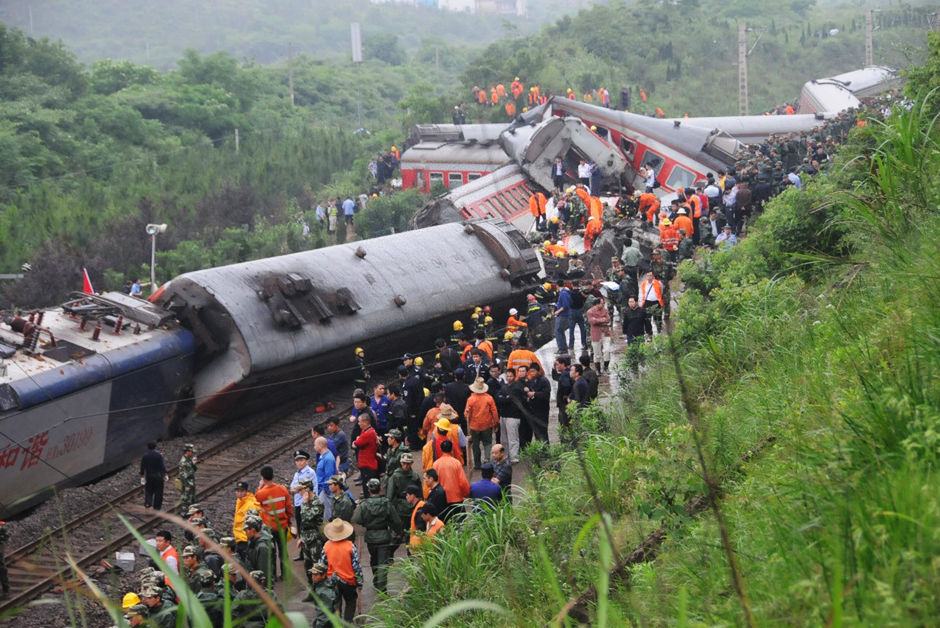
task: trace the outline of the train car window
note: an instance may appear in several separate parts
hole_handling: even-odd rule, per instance
[[[416,187],[422,190],[424,190],[426,186],[425,179],[424,171],[419,169],[416,173]]]
[[[439,184],[443,185],[444,180],[444,176],[442,172],[429,172],[429,180],[431,187],[435,184]]]
[[[607,128],[601,126],[595,125],[594,128],[594,133],[600,137],[606,139],[610,133]]]
[[[643,156],[641,163],[643,165],[651,164],[657,175],[657,178],[665,162],[664,158],[651,150],[647,149]]]
[[[689,187],[694,183],[696,176],[694,173],[678,165],[675,165],[666,182],[667,187],[674,189]]]
[[[476,180],[482,177],[482,173],[468,173],[467,177],[469,182],[470,181]]]
[[[629,156],[632,158],[635,156],[636,144],[625,137],[621,137],[620,141],[620,145],[622,150],[624,154]]]
[[[463,174],[459,172],[452,172],[448,174],[448,187],[458,187],[463,185]]]

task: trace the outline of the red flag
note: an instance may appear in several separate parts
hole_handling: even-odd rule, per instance
[[[83,283],[82,292],[88,294],[95,294],[87,271],[83,266]]]

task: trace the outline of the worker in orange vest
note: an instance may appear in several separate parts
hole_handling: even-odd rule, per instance
[[[673,225],[672,221],[668,218],[661,219],[660,230],[660,242],[661,246],[667,254],[668,261],[675,261],[675,252],[678,250],[679,238],[678,230]]]
[[[517,100],[521,94],[524,88],[518,76],[511,82],[511,91],[513,98]]]
[[[515,117],[516,107],[513,101],[509,100],[505,105],[505,109],[507,116],[511,119]]]
[[[499,97],[501,99],[506,97],[506,90],[503,84],[501,83],[500,83],[496,85],[496,90]]]
[[[645,318],[656,318],[658,325],[658,329],[661,333],[663,329],[663,317],[665,306],[665,301],[663,297],[663,289],[661,281],[656,278],[651,270],[640,284],[639,293],[639,306],[644,309]]]
[[[577,99],[572,89],[571,88],[567,88],[567,98],[573,100]]]
[[[487,101],[487,91],[484,89],[480,89],[477,93],[477,102],[481,105],[486,105]]]
[[[633,195],[638,199],[638,214],[645,215],[648,223],[655,224],[654,218],[660,206],[660,202],[657,196],[649,191],[641,193],[638,189]]]
[[[691,236],[694,232],[694,221],[688,216],[688,210],[685,206],[681,206],[678,210],[678,214],[673,223],[674,228],[678,231],[683,229],[687,235]]]
[[[491,86],[490,97],[490,102],[491,106],[496,106],[499,102],[499,95],[495,87]]]
[[[640,92],[641,101],[645,103],[647,100],[647,95],[645,91],[646,90],[641,89]]]
[[[594,239],[603,231],[603,223],[601,219],[592,215],[588,220],[585,230],[584,241],[585,250],[587,251],[591,250]]]
[[[656,116],[660,118],[664,118],[665,116],[664,112],[661,107],[657,107],[656,110]]]

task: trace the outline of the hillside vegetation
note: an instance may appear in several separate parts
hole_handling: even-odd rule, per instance
[[[625,363],[621,368],[628,384],[618,400],[580,413],[568,445],[528,450],[536,470],[532,488],[516,505],[447,529],[429,547],[398,567],[410,585],[400,599],[388,600],[372,612],[376,625],[419,625],[450,602],[461,626],[519,625],[930,625],[939,617],[940,453],[940,261],[937,251],[940,152],[936,90],[940,85],[940,36],[933,34],[928,65],[910,73],[911,109],[899,107],[884,121],[874,117],[854,134],[825,177],[776,198],[739,247],[683,264],[679,276],[685,284],[675,331],[641,350],[641,376]]]

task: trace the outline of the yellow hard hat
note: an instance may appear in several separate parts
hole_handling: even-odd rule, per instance
[[[415,366],[423,366],[424,361],[422,357],[420,356],[416,356],[418,357],[415,357],[413,362]]]
[[[463,329],[463,325],[461,321],[456,319],[453,323],[453,330],[456,331],[460,331]]]
[[[492,317],[490,316],[486,316],[484,319],[484,324],[486,324],[487,325],[492,323],[493,321]]]
[[[552,289],[552,284],[548,282],[542,284],[542,286],[544,290],[549,291]]]
[[[519,81],[520,79],[517,75],[514,79],[515,81]]]
[[[546,247],[551,245],[551,241],[549,240],[545,240],[543,243],[543,247]]]
[[[590,130],[592,131],[596,131],[597,129],[597,127],[595,125],[591,125]]]
[[[566,191],[567,194],[571,194],[575,192],[576,190],[576,186],[570,186]]]
[[[356,347],[354,351],[354,354],[357,355],[364,352],[364,349],[361,347]]]
[[[471,318],[475,321],[479,319],[479,314],[475,312],[471,315]]]
[[[559,223],[559,217],[557,216],[553,216],[551,220],[552,223],[555,224]]]
[[[391,148],[391,150],[398,150],[395,148],[397,147],[393,145]]]
[[[478,306],[477,305],[474,309],[474,313],[478,313],[482,312],[482,307]]]
[[[424,396],[427,397],[430,395],[430,392],[428,388],[424,386],[423,390]]]
[[[142,603],[139,597],[135,592],[130,592],[125,594],[122,600],[122,609],[126,610],[133,606]]]
[[[666,218],[662,220],[662,224],[666,226],[668,226],[672,224],[672,222],[670,219]]]
[[[577,257],[578,253],[576,250],[572,250],[568,252],[568,255],[572,257]]]
[[[514,335],[515,334],[511,331],[507,331],[504,335],[504,340],[509,340],[513,339]]]

